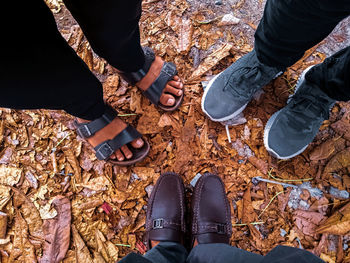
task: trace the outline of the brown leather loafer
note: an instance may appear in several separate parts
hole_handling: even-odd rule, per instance
[[[213,243],[229,243],[232,233],[231,212],[229,203],[226,194],[224,185],[222,181],[218,176],[211,174],[205,174],[199,178],[195,186],[194,193],[192,199],[192,247],[196,239],[198,244]]]
[[[185,211],[184,188],[183,182],[179,175],[172,173],[165,173],[160,176],[153,190],[148,203],[146,222],[147,244],[149,250],[151,241],[166,241],[183,243],[185,230],[186,230],[185,223]]]

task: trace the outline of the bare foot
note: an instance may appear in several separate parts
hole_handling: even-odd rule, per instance
[[[175,103],[175,97],[173,96],[181,96],[183,93],[183,83],[182,83],[180,78],[176,75],[172,80],[168,82],[160,98],[160,103],[165,106],[173,106]],[[151,85],[158,77],[163,66],[164,62],[160,57],[156,57],[149,70],[145,77],[137,83],[136,84],[138,87],[144,91],[148,89]]]
[[[108,140],[112,139],[128,126],[128,125],[121,120],[122,119],[116,118],[114,120],[102,129],[94,134],[95,135],[87,139],[87,141],[94,147],[107,140]],[[112,159],[116,159],[119,161],[123,161],[126,159],[131,159],[133,155],[127,145],[124,145],[119,149],[112,155],[109,157]],[[139,138],[137,139],[136,139],[130,143],[132,147],[136,148],[140,148],[144,145],[144,141],[140,138]],[[84,123],[89,122],[89,121],[82,119],[77,118],[79,123]]]

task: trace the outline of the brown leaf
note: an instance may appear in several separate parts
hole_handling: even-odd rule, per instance
[[[15,194],[15,199],[20,199],[21,204],[20,202],[21,207],[20,209],[23,216],[23,217],[28,225],[29,231],[30,234],[35,237],[42,239],[44,238],[44,235],[42,229],[42,225],[43,223],[39,212],[33,203],[20,191],[17,188],[11,187]]]
[[[140,118],[138,122],[137,129],[141,134],[150,134],[157,133],[161,130],[160,129],[157,124],[158,124],[160,118],[160,114],[159,113],[154,107],[155,106],[149,106],[143,109],[143,114]]]
[[[117,261],[118,259],[118,255],[119,251],[117,247],[110,241],[107,241],[102,232],[97,229],[95,235],[97,250],[97,251],[103,258],[106,262],[110,262],[112,263]]]
[[[28,226],[26,222],[19,211],[17,211],[15,219],[15,233],[12,250],[10,255],[9,262],[21,262],[32,263],[37,262],[37,260],[34,247],[29,240]]]
[[[345,168],[350,166],[350,148],[347,148],[342,151],[336,154],[327,164],[324,170],[323,174],[326,175],[330,174],[330,173],[339,171],[340,169]]]
[[[54,199],[53,204],[58,214],[55,218],[51,219],[44,220],[43,227],[46,242],[44,244],[43,252],[43,256],[40,262],[45,263],[57,263],[64,259],[69,246],[70,239],[71,209],[71,205],[69,199],[62,196],[58,196]]]
[[[192,41],[192,37],[194,30],[192,23],[192,21],[188,19],[180,19],[181,22],[180,22],[178,34],[178,40],[177,51],[182,54],[185,55],[187,54],[191,47]]]
[[[323,222],[321,226],[316,229],[317,233],[325,233],[337,235],[346,235],[349,231],[350,233],[350,203],[349,203],[336,212],[324,222]]]
[[[335,149],[334,140],[332,139],[330,139],[318,146],[314,149],[312,151],[310,154],[310,160],[315,161],[326,159],[334,153]]]
[[[340,135],[344,137],[346,140],[350,140],[350,124],[348,120],[347,119],[347,115],[349,114],[345,114],[343,118],[340,120],[332,124],[331,127],[333,129]]]
[[[72,149],[70,148],[65,148],[64,151],[65,156],[67,159],[69,163],[72,167],[74,171],[74,176],[76,183],[80,183],[82,182],[81,173],[81,169],[78,161]]]
[[[311,236],[315,238],[316,238],[316,229],[321,222],[321,221],[327,218],[320,213],[301,210],[296,210],[293,214],[293,218],[297,227],[303,232],[303,234]]]
[[[202,75],[208,71],[218,63],[224,58],[230,54],[230,52],[229,52],[233,46],[232,44],[228,43],[227,43],[217,49],[206,58],[192,74],[189,78],[190,81],[197,79],[202,76]]]
[[[72,230],[73,240],[75,248],[76,262],[79,263],[93,263],[90,253],[88,249],[80,235],[78,231],[74,225],[72,225]]]
[[[18,183],[21,177],[22,173],[22,169],[9,166],[4,164],[0,164],[0,184],[8,185],[13,186]]]
[[[253,156],[252,156],[247,159],[259,170],[264,174],[267,174],[268,170],[268,164],[267,162],[262,160],[263,159],[258,159],[257,157]]]

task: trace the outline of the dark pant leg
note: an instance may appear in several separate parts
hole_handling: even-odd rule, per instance
[[[311,83],[315,85],[325,92],[328,96],[335,100],[340,101],[346,101],[350,100],[350,46],[336,53],[330,57],[326,59],[323,63],[318,65],[314,67],[306,74],[305,78]]]
[[[1,84],[0,107],[4,107],[16,109],[62,109],[75,116],[91,120],[100,116],[104,113],[103,92],[101,84],[84,63],[69,46],[58,31],[52,14],[43,0],[33,0],[31,1],[5,1],[2,5],[2,10],[9,15],[0,17],[0,22],[2,26],[2,38],[0,44],[0,68]]]
[[[334,28],[340,21],[350,15],[350,1],[346,0],[324,0],[320,1],[310,0],[267,0],[263,17],[255,34],[255,50],[260,61],[265,64],[283,69],[293,64],[303,56],[304,52],[325,38]]]
[[[144,65],[144,54],[140,44],[139,21],[141,14],[141,0],[64,0],[65,4],[79,24],[93,49],[98,55],[106,59],[111,65],[120,70],[126,72],[131,72],[139,70]]]
[[[161,242],[155,247],[148,251],[144,256],[132,253],[127,256],[120,261],[120,263],[177,263],[185,263],[188,253],[184,246],[178,243],[172,242]]]
[[[262,263],[324,263],[324,261],[320,259],[320,258],[309,252],[308,251],[292,247],[282,246],[277,246],[266,255],[261,262]]]
[[[193,248],[188,257],[186,262],[189,263],[260,263],[263,258],[263,256],[253,253],[248,252],[244,250],[225,244],[200,244]]]

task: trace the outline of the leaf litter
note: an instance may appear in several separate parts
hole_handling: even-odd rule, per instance
[[[134,167],[114,167],[107,163],[97,160],[90,146],[76,136],[71,117],[63,112],[43,110],[23,111],[0,109],[0,212],[6,215],[6,223],[0,219],[0,230],[5,236],[0,242],[1,262],[116,262],[131,251],[145,253],[144,237],[147,199],[161,172],[174,171],[181,174],[189,191],[194,187],[189,184],[205,172],[218,173],[224,181],[232,209],[233,234],[230,244],[256,253],[265,254],[278,244],[304,248],[312,251],[328,262],[350,262],[349,196],[350,186],[349,168],[350,126],[349,116],[350,103],[339,103],[332,109],[330,120],[325,122],[315,140],[303,154],[287,161],[278,161],[270,157],[263,146],[263,128],[268,118],[277,110],[284,106],[301,72],[310,65],[319,63],[334,49],[346,44],[337,40],[333,35],[320,45],[308,51],[304,57],[280,77],[265,87],[264,92],[255,97],[237,121],[226,128],[222,124],[209,121],[201,111],[200,104],[204,84],[253,48],[254,30],[262,14],[264,1],[223,1],[221,6],[197,0],[148,1],[143,3],[143,14],[140,22],[142,44],[150,46],[166,60],[175,62],[186,85],[185,101],[178,111],[170,114],[159,111],[146,100],[135,87],[130,87],[117,75],[115,70],[93,52],[82,32],[60,0],[47,0],[58,22],[58,27],[62,34],[102,82],[106,100],[119,111],[121,118],[134,125],[147,136],[152,146],[150,154],[145,160]],[[252,181],[256,176],[285,184],[262,181],[252,185]],[[340,25],[335,33],[346,34]],[[297,187],[288,187],[289,182]]]

